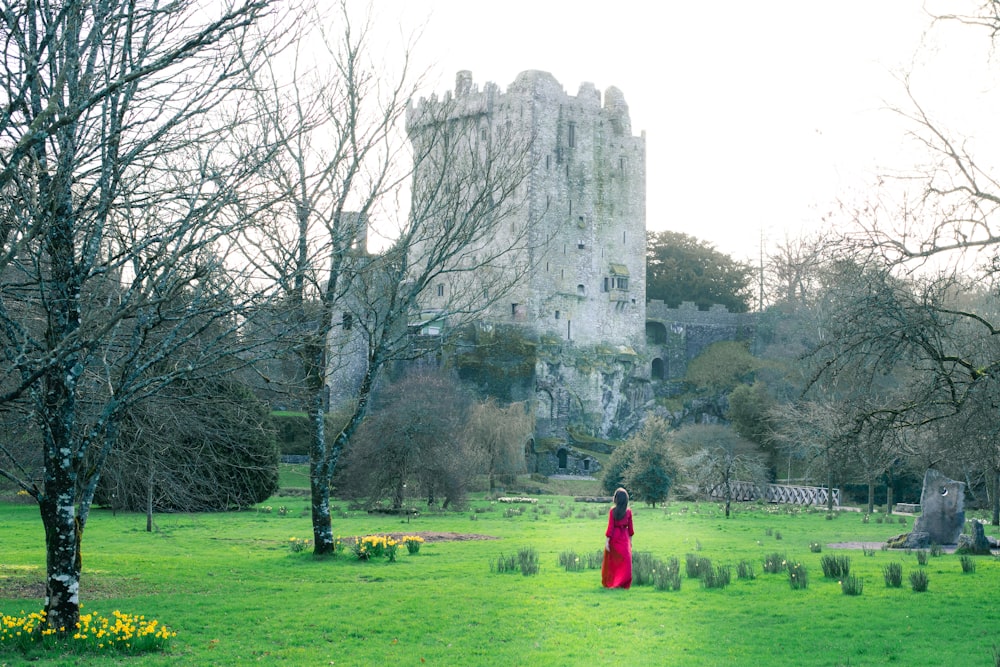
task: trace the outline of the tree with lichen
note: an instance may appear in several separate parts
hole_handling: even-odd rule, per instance
[[[8,414],[33,421],[37,456],[21,459],[20,452],[0,442],[0,473],[36,499],[46,534],[46,622],[59,633],[71,631],[79,619],[83,537],[103,468],[116,445],[128,409],[174,383],[202,379],[220,358],[239,359],[238,316],[253,296],[237,296],[238,276],[223,264],[220,253],[233,230],[246,222],[237,203],[266,156],[266,144],[240,154],[231,135],[246,120],[237,98],[248,86],[248,72],[259,66],[259,42],[248,37],[248,29],[269,12],[267,0],[243,0],[213,7],[191,0],[167,2],[104,0],[49,3],[0,0],[5,51],[0,78],[4,112],[0,117],[0,202],[0,275],[0,350],[7,362],[0,375],[0,403]]]

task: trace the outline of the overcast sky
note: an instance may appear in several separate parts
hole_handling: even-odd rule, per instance
[[[633,133],[647,132],[647,228],[691,233],[739,259],[756,258],[762,233],[770,242],[818,225],[819,217],[840,199],[858,200],[879,172],[906,168],[922,158],[907,138],[903,119],[885,107],[904,103],[898,76],[909,74],[920,100],[948,127],[977,139],[998,125],[988,35],[983,29],[933,23],[927,12],[957,12],[974,0],[872,0],[731,2],[617,0],[613,2],[546,0],[507,0],[487,3],[470,0],[374,0],[379,24],[401,26],[404,33],[424,26],[414,51],[418,66],[432,71],[428,93],[452,90],[457,70],[471,70],[476,84],[493,81],[504,90],[522,70],[550,71],[571,95],[587,80],[601,89],[620,87],[631,110]]]

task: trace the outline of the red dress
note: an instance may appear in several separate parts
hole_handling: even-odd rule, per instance
[[[617,587],[629,589],[632,581],[632,559],[631,538],[634,534],[632,515],[631,510],[627,508],[624,519],[616,521],[614,517],[614,507],[609,512],[609,519],[606,534],[610,541],[610,551],[605,549],[602,565],[602,586],[610,588]]]

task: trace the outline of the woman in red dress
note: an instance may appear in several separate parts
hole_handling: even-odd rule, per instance
[[[632,557],[631,538],[634,534],[632,514],[628,507],[629,499],[627,491],[622,487],[614,492],[614,507],[610,508],[605,548],[602,565],[602,582],[604,587],[611,588],[619,587],[629,589],[632,581]]]

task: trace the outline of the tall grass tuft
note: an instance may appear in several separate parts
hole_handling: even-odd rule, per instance
[[[540,567],[538,553],[534,548],[528,547],[519,550],[518,555],[518,560],[521,571],[523,575],[528,576],[538,574]]]
[[[916,592],[924,592],[927,590],[929,582],[929,578],[924,570],[916,570],[910,574],[909,580],[913,591]]]
[[[750,561],[744,560],[740,560],[736,566],[737,578],[741,580],[753,580],[756,578],[754,566]]]
[[[827,555],[822,557],[820,563],[825,578],[835,579],[839,580],[849,575],[851,562],[849,557],[840,555],[839,556]]]
[[[902,579],[902,565],[897,562],[886,564],[882,570],[885,583],[887,587],[897,588],[901,587]]]
[[[653,573],[653,585],[656,590],[680,591],[681,581],[679,560],[675,557],[672,557],[665,562],[658,562],[658,566]]]
[[[842,592],[846,595],[857,596],[862,594],[863,590],[863,580],[855,575],[844,576],[841,582],[841,586]]]
[[[701,577],[702,585],[707,589],[724,589],[731,581],[731,568],[728,566],[719,566],[713,569],[709,563],[702,573]]]
[[[516,555],[507,555],[502,554],[495,560],[490,559],[490,572],[500,574],[518,571],[519,567],[518,559]]]
[[[918,564],[922,566],[926,565],[928,561],[928,552],[922,549],[915,552],[915,553]]]
[[[654,583],[654,571],[663,565],[649,552],[634,552],[632,562],[632,584],[636,586],[650,585]]]
[[[780,573],[786,570],[787,564],[785,554],[781,553],[773,553],[765,556],[763,564],[763,571],[766,573]]]
[[[963,574],[972,574],[976,572],[976,562],[974,558],[968,555],[961,555],[960,560]]]
[[[564,551],[560,553],[558,560],[558,564],[568,572],[583,571],[586,567],[586,562],[582,559],[573,551]]]
[[[807,588],[808,584],[808,574],[806,566],[798,561],[787,565],[790,587],[794,590],[799,590]]]
[[[703,577],[706,571],[712,569],[711,560],[705,557],[700,557],[694,554],[685,554],[685,571],[688,578],[699,578]]]

